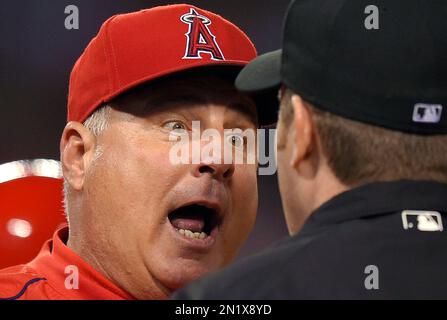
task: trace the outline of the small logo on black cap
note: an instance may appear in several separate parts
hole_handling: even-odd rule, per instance
[[[442,105],[436,104],[429,104],[419,103],[414,106],[413,116],[413,120],[414,122],[425,123],[436,123],[440,122],[441,118],[442,110]]]
[[[412,229],[415,227],[420,231],[426,231],[430,232],[439,231],[443,231],[443,224],[440,212],[432,211],[404,210],[401,215],[403,224],[403,228],[406,230]]]

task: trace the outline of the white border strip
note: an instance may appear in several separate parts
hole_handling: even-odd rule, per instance
[[[3,164],[0,165],[0,183],[1,183],[21,178],[31,176],[38,176],[56,178],[62,178],[62,173],[60,163],[59,161],[48,159],[35,159],[31,160],[23,160],[15,161]]]

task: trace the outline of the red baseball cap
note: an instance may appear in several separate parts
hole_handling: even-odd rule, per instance
[[[191,5],[179,4],[173,5],[161,6],[126,14],[115,15],[105,22],[75,64],[70,77],[68,104],[68,121],[83,122],[98,107],[127,90],[150,80],[181,71],[204,66],[238,66],[242,67],[257,56],[256,50],[250,39],[235,25],[218,15]]]

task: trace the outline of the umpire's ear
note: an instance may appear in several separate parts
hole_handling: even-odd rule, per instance
[[[74,190],[81,190],[84,182],[85,173],[90,163],[94,156],[96,141],[95,136],[86,128],[81,123],[72,121],[68,123],[64,129],[60,143],[60,157],[63,175],[66,180]]]
[[[314,128],[313,123],[312,114],[309,108],[303,99],[298,95],[294,94],[292,97],[293,116],[293,120],[291,125],[294,129],[293,146],[291,162],[291,166],[297,169],[302,162],[307,159],[311,152],[313,147],[314,139],[313,141],[314,132]]]

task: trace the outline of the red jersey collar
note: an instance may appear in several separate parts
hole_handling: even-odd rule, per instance
[[[43,246],[39,254],[29,265],[41,275],[47,279],[49,285],[62,295],[68,299],[91,300],[111,300],[134,299],[130,294],[121,289],[97,271],[69,248],[65,244],[68,238],[69,228],[65,226],[54,233],[52,240],[48,240]],[[65,286],[66,279],[73,274],[73,269],[67,268],[69,266],[75,266],[79,273],[79,285],[78,289],[70,289]]]

